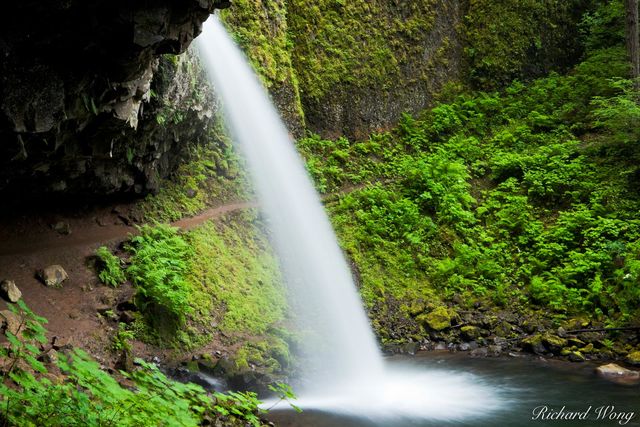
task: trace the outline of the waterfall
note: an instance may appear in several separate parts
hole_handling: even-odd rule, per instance
[[[299,391],[301,407],[325,407],[354,412],[399,411],[404,415],[430,417],[456,407],[456,414],[447,414],[446,419],[489,408],[493,405],[492,395],[480,384],[470,384],[470,377],[451,374],[426,377],[422,373],[387,372],[359,296],[327,215],[297,152],[294,143],[266,91],[217,18],[213,15],[204,25],[202,35],[196,40],[204,65],[221,100],[231,135],[246,159],[261,206],[268,220],[275,247],[281,260],[283,273],[291,294],[291,303],[304,334],[304,350],[310,361],[304,373],[304,387]],[[430,382],[437,385],[445,382],[456,385],[447,389],[428,388]],[[430,415],[423,414],[431,408]]]

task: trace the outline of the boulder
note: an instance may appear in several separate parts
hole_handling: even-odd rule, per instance
[[[416,320],[423,324],[426,328],[436,331],[440,331],[445,329],[451,326],[451,322],[454,317],[446,307],[442,306],[436,308],[427,314],[423,314],[418,316]]]
[[[460,330],[463,337],[468,340],[473,340],[478,338],[481,334],[481,332],[479,328],[475,326],[463,326]]]
[[[619,384],[632,385],[640,383],[640,372],[628,369],[614,363],[610,363],[596,368],[596,373],[601,377],[605,379]]]
[[[544,354],[546,351],[545,345],[544,347],[542,336],[539,334],[537,334],[526,338],[522,340],[522,347],[527,350],[536,354]]]
[[[61,287],[62,283],[68,278],[66,271],[59,265],[51,265],[41,270],[38,274],[40,278],[47,287]]]
[[[631,364],[635,366],[640,366],[640,349],[636,351],[632,352],[627,355],[626,360],[629,364]]]
[[[10,302],[15,303],[19,301],[22,295],[21,291],[19,290],[14,281],[8,280],[3,280],[0,284],[0,295],[6,300]]]

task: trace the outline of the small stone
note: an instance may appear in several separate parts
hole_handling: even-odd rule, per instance
[[[557,335],[561,338],[567,338],[567,334],[566,330],[562,327],[559,327],[557,330]]]
[[[459,348],[460,351],[469,351],[470,349],[471,348],[469,343],[465,342],[463,343],[461,343],[458,348]]]
[[[58,359],[58,354],[56,350],[52,348],[47,351],[39,357],[40,360],[45,363],[51,363],[49,364],[57,363]]]
[[[69,350],[73,347],[69,338],[55,336],[52,341],[52,348],[59,351],[62,350]]]
[[[487,349],[489,354],[489,356],[496,357],[500,356],[503,350],[503,348],[499,345],[489,345]]]
[[[614,363],[612,363],[601,366],[596,369],[596,373],[601,377],[607,380],[620,384],[631,385],[640,383],[640,372],[627,369]]]
[[[2,330],[17,335],[21,326],[21,320],[18,315],[8,310],[0,311],[0,321],[2,325]]]
[[[21,291],[19,290],[14,281],[8,280],[3,280],[0,284],[0,292],[3,298],[10,302],[15,303],[19,301],[22,295]]]
[[[40,278],[46,286],[51,287],[61,287],[62,283],[68,278],[66,271],[59,265],[51,265],[41,270],[38,274]]]
[[[61,221],[54,224],[53,223],[52,228],[57,232],[64,235],[68,235],[71,234],[71,230],[70,226],[67,222]]]

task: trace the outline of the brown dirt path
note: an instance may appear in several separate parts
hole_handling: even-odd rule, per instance
[[[6,219],[0,226],[0,280],[7,279],[14,280],[22,292],[25,303],[35,312],[49,320],[47,327],[51,337],[58,336],[69,340],[73,345],[84,348],[96,356],[99,361],[105,361],[112,356],[104,351],[107,346],[111,325],[97,314],[96,307],[114,304],[126,299],[134,291],[126,287],[115,290],[99,284],[89,261],[99,246],[105,245],[113,247],[137,231],[135,227],[125,224],[126,215],[119,214],[129,209],[127,205],[114,209],[104,208],[89,212],[27,216]],[[219,218],[227,214],[257,206],[257,202],[239,201],[211,208],[193,217],[183,219],[172,224],[181,228],[190,229],[208,220]],[[36,271],[51,264],[59,264],[67,271],[69,278],[60,289],[46,287],[36,277]],[[54,230],[51,225],[60,221],[70,224],[71,234],[63,235]],[[6,303],[1,301],[0,309],[4,309]]]

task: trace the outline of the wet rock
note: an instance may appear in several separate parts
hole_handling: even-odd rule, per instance
[[[480,347],[470,352],[470,355],[473,357],[487,357],[488,355],[488,349],[485,347]]]
[[[499,345],[491,345],[487,347],[488,353],[489,356],[493,357],[497,357],[501,355],[503,350],[503,347]]]
[[[522,340],[522,347],[526,350],[531,352],[535,354],[543,354],[547,351],[543,343],[542,336],[538,334],[531,336],[526,338]]]
[[[446,343],[442,342],[437,342],[434,346],[434,348],[433,349],[437,351],[442,351],[447,349],[447,347]]]
[[[132,372],[134,369],[134,359],[131,351],[124,350],[121,353],[116,363],[115,367],[120,370],[128,372]]]
[[[19,289],[16,285],[14,281],[8,280],[3,280],[0,284],[0,295],[6,300],[10,302],[15,303],[19,301],[22,295],[21,291]]]
[[[478,338],[481,334],[480,330],[478,327],[474,326],[464,326],[460,329],[462,337],[469,340],[473,340]]]
[[[470,350],[471,348],[470,344],[465,342],[466,343],[461,343],[458,348],[459,348],[460,351],[465,351],[465,352]]]
[[[640,372],[627,369],[614,363],[612,363],[601,366],[596,369],[596,373],[601,377],[605,379],[619,384],[632,385],[640,383]]]
[[[568,359],[573,362],[584,362],[586,359],[584,355],[579,351],[573,351],[568,355]]]
[[[628,356],[627,354],[626,361],[630,364],[636,366],[640,366],[640,350],[629,353]]]
[[[68,279],[68,275],[61,265],[51,265],[39,271],[38,274],[39,277],[47,287],[60,287],[64,281]]]
[[[67,235],[71,234],[71,230],[70,226],[67,222],[61,221],[52,225],[53,230],[54,230],[60,234]]]
[[[567,339],[568,345],[573,346],[581,347],[585,345],[585,342],[575,337],[571,337]]]
[[[558,353],[567,345],[567,340],[555,335],[547,334],[543,338],[543,342],[546,348],[553,353]]]

